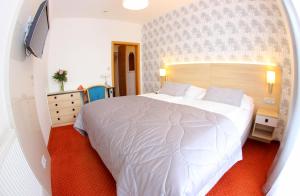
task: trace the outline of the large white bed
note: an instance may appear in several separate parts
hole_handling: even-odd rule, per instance
[[[147,94],[143,94],[142,96],[148,97],[153,99],[185,105],[186,105],[202,109],[208,111],[220,114],[225,116],[233,122],[237,128],[239,132],[241,140],[241,144],[244,145],[249,135],[250,130],[252,125],[252,121],[254,108],[254,104],[252,98],[245,95],[243,101],[243,107],[238,107],[211,101],[190,99],[186,99],[183,97],[177,97],[164,94],[152,93]],[[222,176],[238,161],[242,160],[242,156],[239,145],[236,145],[229,154],[232,155],[220,165],[217,171],[211,179],[207,181],[205,186],[201,190],[198,195],[200,196],[204,195],[209,192]]]
[[[134,196],[143,195],[147,196],[160,195],[205,195],[217,182],[235,163],[242,159],[242,147],[248,136],[252,120],[254,105],[252,99],[247,96],[243,97],[242,103],[240,107],[199,99],[191,99],[163,94],[150,93],[139,96],[116,98],[92,103],[84,106],[77,118],[74,126],[79,130],[87,132],[91,143],[117,182],[117,193],[121,196],[133,195]],[[198,131],[198,126],[205,126],[212,123],[211,127]],[[167,131],[171,126],[176,128]],[[171,146],[176,144],[180,147]]]

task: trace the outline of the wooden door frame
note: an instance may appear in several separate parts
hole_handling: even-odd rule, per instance
[[[141,72],[140,65],[140,43],[132,42],[113,41],[112,41],[111,54],[111,70],[112,82],[112,86],[115,86],[114,67],[115,67],[114,56],[114,46],[117,45],[121,45],[134,46],[135,48],[136,53],[135,58],[136,64],[135,71],[136,89],[136,95],[139,95],[141,92],[141,86],[140,76]]]

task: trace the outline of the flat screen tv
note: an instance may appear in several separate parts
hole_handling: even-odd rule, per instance
[[[48,1],[44,1],[39,7],[37,12],[33,20],[29,26],[25,39],[25,46],[27,51],[28,51],[35,56],[39,58],[41,58],[42,57],[45,43],[49,29],[48,12],[47,5],[48,7]]]

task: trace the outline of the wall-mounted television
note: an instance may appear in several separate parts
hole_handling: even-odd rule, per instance
[[[30,24],[27,31],[25,39],[25,46],[27,51],[37,57],[40,58],[42,57],[45,44],[45,43],[49,29],[48,10],[48,1],[44,1],[39,7],[37,12],[33,20]]]

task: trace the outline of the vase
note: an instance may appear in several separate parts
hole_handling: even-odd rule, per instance
[[[60,91],[62,91],[63,93],[64,89],[64,82],[62,82],[64,81],[60,82]]]

